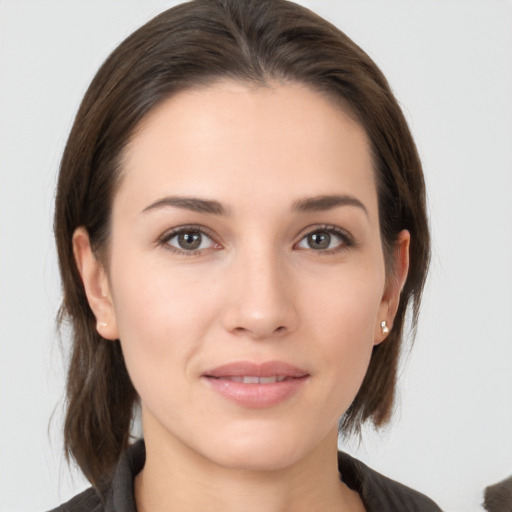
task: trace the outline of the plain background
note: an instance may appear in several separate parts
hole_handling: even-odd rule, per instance
[[[361,444],[353,443],[344,447],[384,473],[432,496],[446,511],[478,512],[483,487],[512,474],[512,2],[495,0],[379,1],[312,0],[302,2],[340,27],[372,56],[388,78],[409,120],[424,161],[434,246],[432,269],[425,296],[423,312],[414,349],[405,356],[395,418],[390,426],[378,434],[367,430]],[[0,487],[0,511],[43,511],[63,502],[87,484],[75,471],[71,477],[62,456],[61,441],[62,398],[65,366],[53,324],[60,293],[52,236],[52,203],[60,155],[79,102],[97,68],[112,49],[135,28],[174,2],[153,0],[51,1],[4,0],[0,5]]]

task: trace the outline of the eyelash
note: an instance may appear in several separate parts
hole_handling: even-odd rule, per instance
[[[200,256],[205,249],[189,250],[182,250],[169,244],[169,241],[175,237],[185,233],[198,233],[210,239],[214,245],[218,246],[216,249],[220,247],[220,245],[210,231],[201,226],[193,225],[185,225],[171,230],[165,233],[157,240],[157,244],[172,252],[172,253],[187,256]],[[315,233],[325,233],[339,237],[342,241],[340,247],[336,247],[332,249],[324,249],[316,250],[312,248],[298,250],[308,250],[323,255],[339,253],[357,245],[352,236],[346,231],[336,226],[330,225],[316,225],[303,234],[297,243],[292,246],[295,248],[305,239],[309,236]]]
[[[342,241],[339,247],[336,247],[332,249],[317,250],[309,248],[310,251],[323,255],[335,254],[349,249],[357,245],[353,237],[345,230],[333,225],[316,225],[307,231],[294,246],[295,247],[311,234],[322,232],[339,237]]]
[[[203,227],[195,225],[185,225],[171,230],[163,234],[157,241],[158,245],[163,247],[173,253],[186,256],[199,256],[206,249],[190,250],[182,250],[169,244],[169,241],[175,237],[185,233],[199,233],[203,236],[205,236],[211,240],[215,246],[221,246],[215,239],[210,232]]]

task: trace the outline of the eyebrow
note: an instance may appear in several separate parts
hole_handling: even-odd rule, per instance
[[[158,200],[147,207],[141,212],[144,213],[161,208],[174,207],[185,209],[200,213],[216,215],[226,215],[228,212],[227,208],[217,201],[188,197],[169,196]]]
[[[350,195],[321,195],[295,201],[292,208],[294,211],[303,212],[315,212],[331,210],[331,209],[342,206],[354,206],[362,209],[368,217],[368,210],[360,200]]]
[[[215,200],[209,200],[192,197],[171,196],[167,196],[156,201],[143,209],[142,213],[146,213],[155,210],[170,207],[175,207],[192,211],[199,213],[215,215],[228,215],[229,209],[221,203]],[[368,217],[368,211],[362,202],[353,196],[347,195],[319,195],[321,196],[309,197],[295,201],[292,206],[292,211],[301,212],[314,212],[327,211],[342,206],[353,206],[361,208]]]

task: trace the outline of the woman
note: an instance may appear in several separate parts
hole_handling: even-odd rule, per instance
[[[415,320],[430,255],[422,169],[409,129],[384,77],[367,55],[335,27],[300,6],[280,0],[196,0],[164,12],[126,39],[105,62],[84,97],[63,155],[56,199],[55,228],[64,292],[62,315],[73,325],[73,349],[68,378],[65,444],[93,487],[56,510],[347,510],[439,510],[431,500],[382,476],[336,450],[338,433],[357,433],[365,420],[380,426],[390,420],[405,313],[410,306]],[[144,439],[128,447],[134,410],[140,404]]]

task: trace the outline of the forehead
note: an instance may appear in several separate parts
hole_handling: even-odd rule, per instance
[[[155,200],[155,195],[176,194],[211,196],[227,202],[251,198],[263,190],[267,201],[288,197],[331,193],[335,192],[362,195],[367,202],[377,203],[370,146],[365,131],[350,112],[304,85],[292,83],[253,87],[228,81],[212,85],[180,92],[160,104],[140,123],[124,153],[122,163],[122,179],[119,195],[124,195],[133,204]]]

